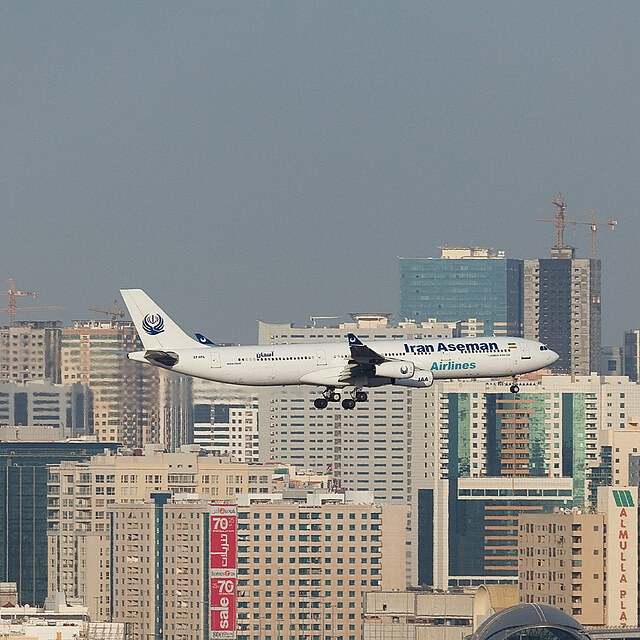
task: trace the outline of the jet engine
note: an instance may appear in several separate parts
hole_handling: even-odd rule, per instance
[[[375,376],[380,377],[385,377],[395,379],[403,379],[410,378],[414,375],[415,369],[414,363],[409,361],[392,361],[390,362],[384,362],[375,366]]]
[[[432,386],[434,381],[434,377],[432,372],[428,370],[415,369],[414,374],[409,378],[400,379],[394,380],[394,384],[410,387],[419,388],[426,388]]]

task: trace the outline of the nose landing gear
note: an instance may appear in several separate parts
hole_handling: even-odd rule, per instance
[[[514,377],[512,383],[510,387],[510,392],[513,394],[517,394],[519,391],[519,386],[517,383],[518,378]]]

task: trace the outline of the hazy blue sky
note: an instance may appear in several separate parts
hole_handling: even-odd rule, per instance
[[[618,231],[599,230],[598,247],[603,263],[603,343],[619,343],[624,329],[639,328],[640,162],[640,2],[373,2],[241,2],[237,1],[33,2],[5,0],[0,7],[0,76],[2,232],[0,282],[12,275],[20,289],[41,291],[37,302],[23,297],[20,304],[61,304],[65,310],[31,317],[89,318],[88,306],[110,306],[120,287],[143,287],[185,328],[224,341],[254,341],[257,320],[305,322],[309,316],[397,310],[397,256],[439,255],[438,244],[469,244],[504,248],[510,257],[547,257],[555,238],[554,226],[535,221],[555,214],[550,201],[562,190],[570,218],[587,219],[586,209],[594,208],[599,218],[619,219]],[[589,235],[586,226],[565,236],[587,258]]]

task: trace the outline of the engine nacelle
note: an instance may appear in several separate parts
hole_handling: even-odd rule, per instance
[[[434,377],[432,371],[416,369],[413,376],[409,378],[394,380],[394,384],[404,386],[418,388],[426,388],[432,386],[434,382]]]
[[[393,362],[384,362],[375,366],[375,375],[378,377],[384,377],[396,379],[403,379],[410,378],[414,375],[415,367],[414,363],[409,361],[395,361]]]

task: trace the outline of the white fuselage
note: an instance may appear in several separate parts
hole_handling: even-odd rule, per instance
[[[288,385],[307,384],[339,387],[353,385],[352,381],[344,382],[344,372],[352,358],[349,345],[345,342],[336,342],[217,347],[213,346],[174,349],[170,351],[179,358],[174,365],[164,367],[183,374],[210,380],[241,385]],[[388,360],[413,363],[417,372],[431,372],[434,379],[500,377],[515,376],[546,367],[557,359],[557,355],[539,342],[522,338],[502,337],[367,341],[366,345]],[[128,354],[131,359],[149,363],[146,351]],[[386,383],[379,380],[383,384],[393,384],[390,378]]]

